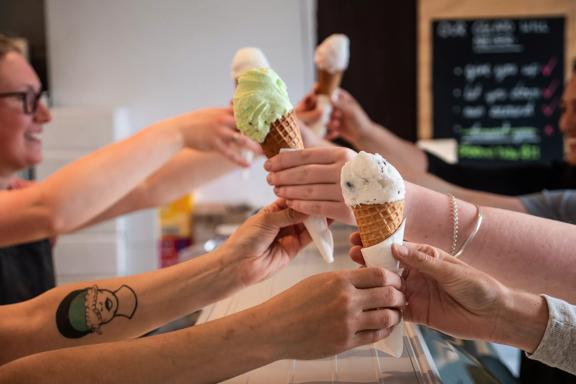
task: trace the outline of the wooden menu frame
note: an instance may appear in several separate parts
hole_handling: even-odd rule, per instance
[[[433,120],[432,111],[432,46],[431,25],[433,20],[439,19],[462,18],[481,18],[536,17],[561,16],[566,18],[565,33],[565,79],[569,78],[572,67],[572,61],[576,56],[576,0],[481,0],[419,0],[418,7],[418,61],[417,65],[418,81],[418,139],[432,139],[432,124]]]

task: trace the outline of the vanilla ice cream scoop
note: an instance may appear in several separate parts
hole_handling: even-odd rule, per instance
[[[394,167],[378,154],[372,154],[362,151],[352,160],[346,163],[342,169],[341,174],[341,183],[342,191],[345,202],[348,206],[356,206],[360,204],[380,204],[402,200],[405,198],[405,184],[403,179],[399,172]]]
[[[332,73],[345,71],[349,61],[349,40],[347,36],[342,34],[333,34],[327,38],[317,47],[315,55],[315,61],[317,68]]]
[[[268,61],[266,57],[262,51],[258,48],[254,47],[246,47],[238,50],[234,56],[231,67],[231,74],[232,78],[236,81],[238,77],[248,70],[255,68],[269,68],[270,66]]]

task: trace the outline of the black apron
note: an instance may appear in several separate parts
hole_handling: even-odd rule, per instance
[[[39,241],[0,248],[0,305],[16,303],[30,299],[56,286],[52,256],[52,248],[49,239]]]

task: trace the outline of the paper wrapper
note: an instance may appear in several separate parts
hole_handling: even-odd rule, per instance
[[[320,137],[324,137],[327,132],[327,126],[330,120],[330,116],[332,112],[332,105],[330,99],[328,95],[321,94],[317,96],[317,103],[322,113],[320,118],[314,123],[310,125],[311,130]]]
[[[247,163],[252,164],[252,161],[253,163],[255,157],[255,153],[247,149],[240,149],[239,152],[240,155]],[[250,176],[250,168],[247,168],[242,170],[241,174],[242,180],[249,180]]]
[[[405,219],[401,224],[397,231],[383,241],[375,245],[361,249],[365,262],[368,267],[381,267],[399,274],[399,263],[393,256],[391,250],[392,244],[402,244],[404,236]],[[376,348],[397,358],[401,356],[403,352],[403,320],[399,324],[394,327],[391,334],[386,338],[375,343]]]
[[[327,220],[325,217],[317,216],[309,216],[303,223],[311,237],[320,254],[327,263],[332,263],[334,260],[334,242],[333,235],[328,226]],[[287,148],[282,148],[279,152],[294,151],[299,149]]]

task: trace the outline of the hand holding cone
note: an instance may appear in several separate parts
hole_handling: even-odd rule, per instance
[[[392,244],[402,244],[405,224],[403,217],[404,209],[405,187],[403,179],[397,170],[379,155],[360,152],[355,158],[345,164],[341,173],[341,183],[342,191],[346,204],[353,210],[364,248],[362,250],[367,267],[382,267],[398,273],[399,267],[391,252]],[[396,357],[401,357],[403,349],[403,335],[402,322],[393,329],[389,337],[376,343],[376,347]]]
[[[268,158],[278,155],[282,149],[289,149],[296,150],[304,148],[303,142],[294,111],[288,97],[285,84],[273,70],[268,68],[251,69],[239,77],[238,84],[234,98],[234,111],[238,127],[241,132],[260,143],[265,154]],[[326,218],[312,216],[303,221],[306,227],[323,258],[330,264],[333,260],[334,240],[328,228]]]

